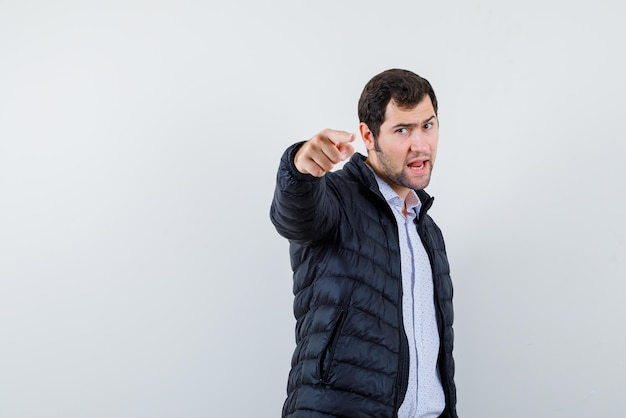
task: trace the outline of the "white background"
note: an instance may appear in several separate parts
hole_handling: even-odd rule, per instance
[[[437,198],[431,213],[445,233],[455,286],[458,409],[462,418],[626,416],[623,394],[626,383],[626,316],[625,131],[624,6],[619,2],[516,1],[272,1],[268,2],[154,1],[5,1],[0,1],[0,416],[4,418],[167,417],[279,417],[294,343],[291,284],[287,242],[274,231],[268,215],[279,157],[286,147],[327,127],[357,132],[357,99],[368,78],[389,67],[407,68],[431,80],[439,98],[441,128],[438,160],[429,192]]]

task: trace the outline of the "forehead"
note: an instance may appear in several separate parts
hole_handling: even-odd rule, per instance
[[[418,123],[429,118],[435,114],[434,108],[431,100],[429,96],[425,95],[423,99],[418,104],[411,108],[401,107],[392,99],[386,106],[385,115],[383,124],[403,122],[408,123]]]

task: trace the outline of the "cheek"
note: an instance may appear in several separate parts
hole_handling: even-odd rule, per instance
[[[438,137],[435,137],[431,142],[431,151],[434,156],[437,152],[438,142]]]
[[[411,147],[408,141],[405,143],[395,144],[392,146],[388,146],[387,151],[388,155],[395,159],[404,161],[407,157],[407,155],[411,153]]]
[[[438,145],[437,141],[435,141],[432,146],[431,151],[431,158],[433,162],[435,161],[437,154],[437,145]]]

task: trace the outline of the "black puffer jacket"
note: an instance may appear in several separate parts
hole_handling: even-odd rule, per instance
[[[296,346],[288,381],[288,395],[283,408],[283,417],[295,418],[312,417],[395,417],[406,392],[408,376],[408,345],[403,326],[401,268],[398,232],[394,216],[378,189],[376,181],[363,156],[357,153],[341,169],[319,178],[299,173],[293,164],[293,157],[301,143],[289,148],[282,157],[270,216],[278,232],[290,242],[291,265],[294,272],[294,312],[296,319]],[[441,338],[439,365],[446,401],[443,417],[456,418],[456,392],[454,383],[452,286],[443,238],[438,227],[426,213],[433,200],[424,192],[419,190],[418,195],[423,204],[418,221],[418,231],[430,257],[433,274],[437,319]]]

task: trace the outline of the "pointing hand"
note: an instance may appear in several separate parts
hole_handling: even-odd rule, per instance
[[[325,129],[303,144],[297,152],[294,158],[294,164],[298,171],[304,174],[309,174],[318,177],[324,176],[327,172],[331,171],[336,164],[350,157],[354,152],[354,147],[349,143],[355,140],[355,134],[337,130]]]

